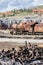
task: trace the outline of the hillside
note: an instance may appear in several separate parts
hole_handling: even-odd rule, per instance
[[[43,9],[43,5],[39,5],[41,6],[37,6],[32,9],[39,9],[37,10]]]
[[[41,6],[32,7],[34,8],[27,9],[23,8],[25,9],[16,10],[12,10],[7,12],[1,13],[0,12],[0,17],[10,17],[11,16],[12,17],[13,16],[17,18],[20,17],[29,16],[27,15],[32,15],[34,9],[37,10],[43,9],[43,5],[39,5]]]

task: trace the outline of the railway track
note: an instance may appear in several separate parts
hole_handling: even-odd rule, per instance
[[[32,39],[30,38],[35,39],[43,39],[43,35],[31,35],[33,34],[29,35],[22,35],[24,34],[20,35],[11,35],[9,30],[0,30],[0,38],[21,38]]]
[[[32,39],[30,38],[35,39],[43,39],[43,35],[13,35],[9,34],[5,33],[7,34],[0,33],[0,38],[21,38]]]

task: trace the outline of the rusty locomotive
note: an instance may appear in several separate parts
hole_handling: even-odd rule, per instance
[[[13,29],[9,32],[12,34],[18,34],[31,35],[35,35],[39,34],[37,35],[41,34],[42,36],[43,32],[43,23],[40,23],[32,21],[31,22],[25,21],[27,22],[21,22],[18,24],[16,23],[11,25],[10,29]]]
[[[5,23],[4,24],[2,20],[0,26],[0,29],[9,29],[10,30],[10,34],[13,34],[18,35],[16,34],[23,35],[21,34],[28,35],[38,35],[36,34],[40,35],[38,34],[43,35],[43,23],[40,23],[36,21],[31,21],[33,20],[29,21],[22,21],[18,23],[17,22],[13,23],[11,21],[10,25]],[[8,25],[9,25],[9,26],[8,27]]]

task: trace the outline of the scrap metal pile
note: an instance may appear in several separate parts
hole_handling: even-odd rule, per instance
[[[19,49],[13,48],[11,49],[13,50],[9,50],[5,51],[4,48],[0,53],[0,65],[40,65],[38,64],[43,65],[43,48],[39,47],[35,44],[33,44],[33,45],[29,43],[29,46],[27,46],[27,42],[24,43],[26,43],[25,46],[21,47],[17,48]]]

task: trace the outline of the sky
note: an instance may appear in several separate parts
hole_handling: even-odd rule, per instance
[[[43,5],[43,0],[0,0],[0,11],[2,12],[12,10],[15,8],[15,9],[26,8],[32,7],[40,5]]]

